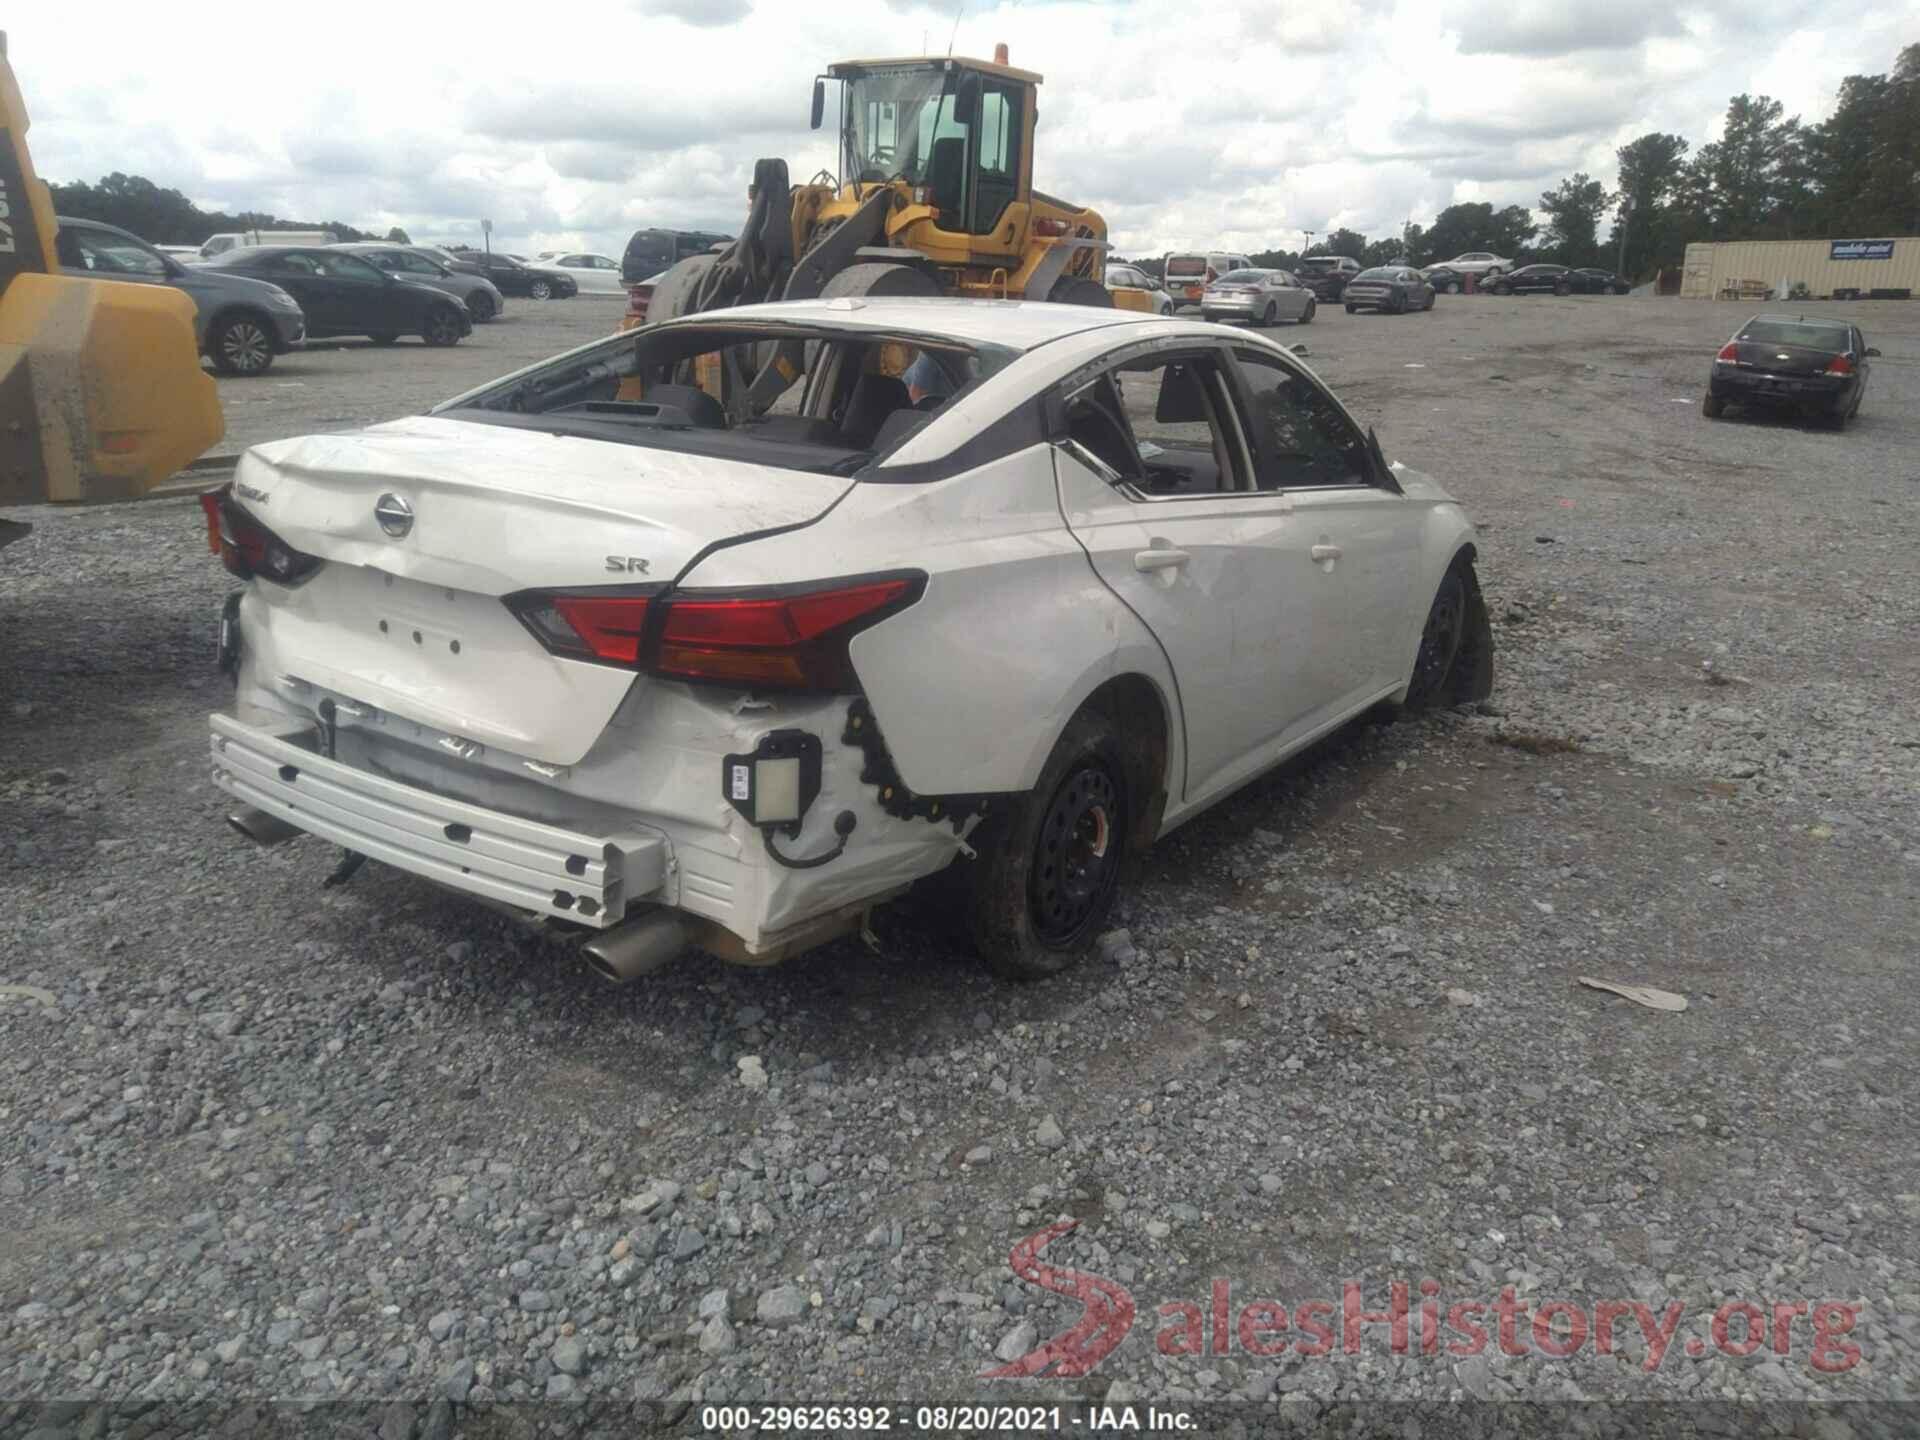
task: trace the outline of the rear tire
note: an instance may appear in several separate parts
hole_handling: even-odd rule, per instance
[[[1265,308],[1259,323],[1262,328],[1271,328],[1277,324],[1277,310],[1274,302],[1269,302]]]
[[[1429,289],[1425,302],[1422,308],[1425,311],[1430,311],[1434,308],[1436,296],[1435,292]]]
[[[425,318],[422,335],[423,342],[430,347],[445,348],[456,345],[462,337],[462,322],[460,316],[451,305],[437,306],[430,310]]]
[[[1718,419],[1723,415],[1725,407],[1725,401],[1709,393],[1703,398],[1702,412],[1705,417],[1712,419]]]
[[[271,367],[274,357],[271,333],[266,323],[252,315],[242,314],[225,318],[216,324],[208,339],[208,352],[214,366],[222,374],[239,377],[250,377],[264,374]]]
[[[1080,959],[1105,927],[1119,889],[1133,816],[1123,752],[1111,722],[1096,712],[1084,712],[1069,722],[1031,791],[1017,798],[992,823],[992,835],[970,867],[965,905],[968,925],[982,960],[997,976],[1031,981],[1060,973]]]
[[[1511,286],[1506,284],[1496,283],[1491,286],[1492,293],[1498,296],[1510,296],[1513,292]]]
[[[1556,296],[1569,296],[1572,292],[1572,288],[1570,284],[1562,280],[1555,285],[1554,292]]]
[[[1299,322],[1300,324],[1312,324],[1317,308],[1317,301],[1310,298]]]
[[[1102,284],[1082,277],[1064,276],[1054,283],[1046,298],[1049,302],[1080,305],[1098,308],[1114,309],[1112,294]]]

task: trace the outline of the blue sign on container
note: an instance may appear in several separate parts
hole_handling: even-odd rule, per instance
[[[1895,242],[1891,240],[1832,240],[1830,244],[1830,260],[1888,260],[1892,258]]]

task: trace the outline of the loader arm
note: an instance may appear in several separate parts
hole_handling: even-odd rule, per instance
[[[217,390],[200,366],[191,298],[171,288],[104,281],[61,274],[51,193],[35,174],[26,140],[29,119],[0,34],[0,505],[121,500],[140,497],[210,447],[224,433]],[[24,524],[0,522],[0,546],[27,533]]]

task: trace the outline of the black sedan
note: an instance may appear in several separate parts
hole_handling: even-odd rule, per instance
[[[465,307],[454,296],[379,269],[359,257],[331,247],[254,246],[233,248],[205,263],[204,268],[235,272],[270,282],[294,296],[305,313],[308,338],[366,335],[379,344],[392,344],[403,334],[418,335],[429,346],[451,346],[472,332],[472,321]]]
[[[480,265],[486,275],[503,294],[542,300],[553,298],[570,298],[578,293],[578,285],[573,277],[563,272],[524,263],[508,255],[496,252],[490,254],[469,252],[464,258]]]
[[[1631,283],[1614,272],[1599,267],[1581,267],[1571,271],[1571,277],[1575,282],[1575,289],[1584,293],[1613,294],[1624,295],[1631,292]]]
[[[1430,287],[1437,293],[1456,294],[1463,293],[1468,278],[1466,274],[1443,264],[1426,269],[1423,273]],[[1476,280],[1476,288],[1485,288],[1479,286]]]
[[[1493,279],[1488,287],[1497,295],[1528,293],[1552,293],[1558,295],[1568,295],[1583,287],[1583,282],[1567,267],[1554,264],[1536,264],[1522,267]]]
[[[1402,266],[1384,266],[1364,270],[1349,281],[1343,293],[1345,309],[1350,314],[1363,307],[1383,312],[1404,313],[1408,311],[1424,311],[1433,309],[1435,292],[1418,270]]]
[[[1794,316],[1762,314],[1751,318],[1720,350],[1712,365],[1702,412],[1709,418],[1719,418],[1727,405],[1785,410],[1820,419],[1838,430],[1859,410],[1870,374],[1869,360],[1881,353],[1867,345],[1857,324],[1841,320],[1807,320]]]

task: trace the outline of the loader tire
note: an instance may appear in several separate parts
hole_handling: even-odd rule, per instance
[[[1104,285],[1092,280],[1075,276],[1063,276],[1054,283],[1046,298],[1051,303],[1073,304],[1101,308],[1115,308],[1112,296]]]
[[[878,297],[887,298],[937,296],[943,293],[938,281],[916,266],[883,262],[865,262],[849,266],[829,278],[821,292],[822,299],[849,297]]]

